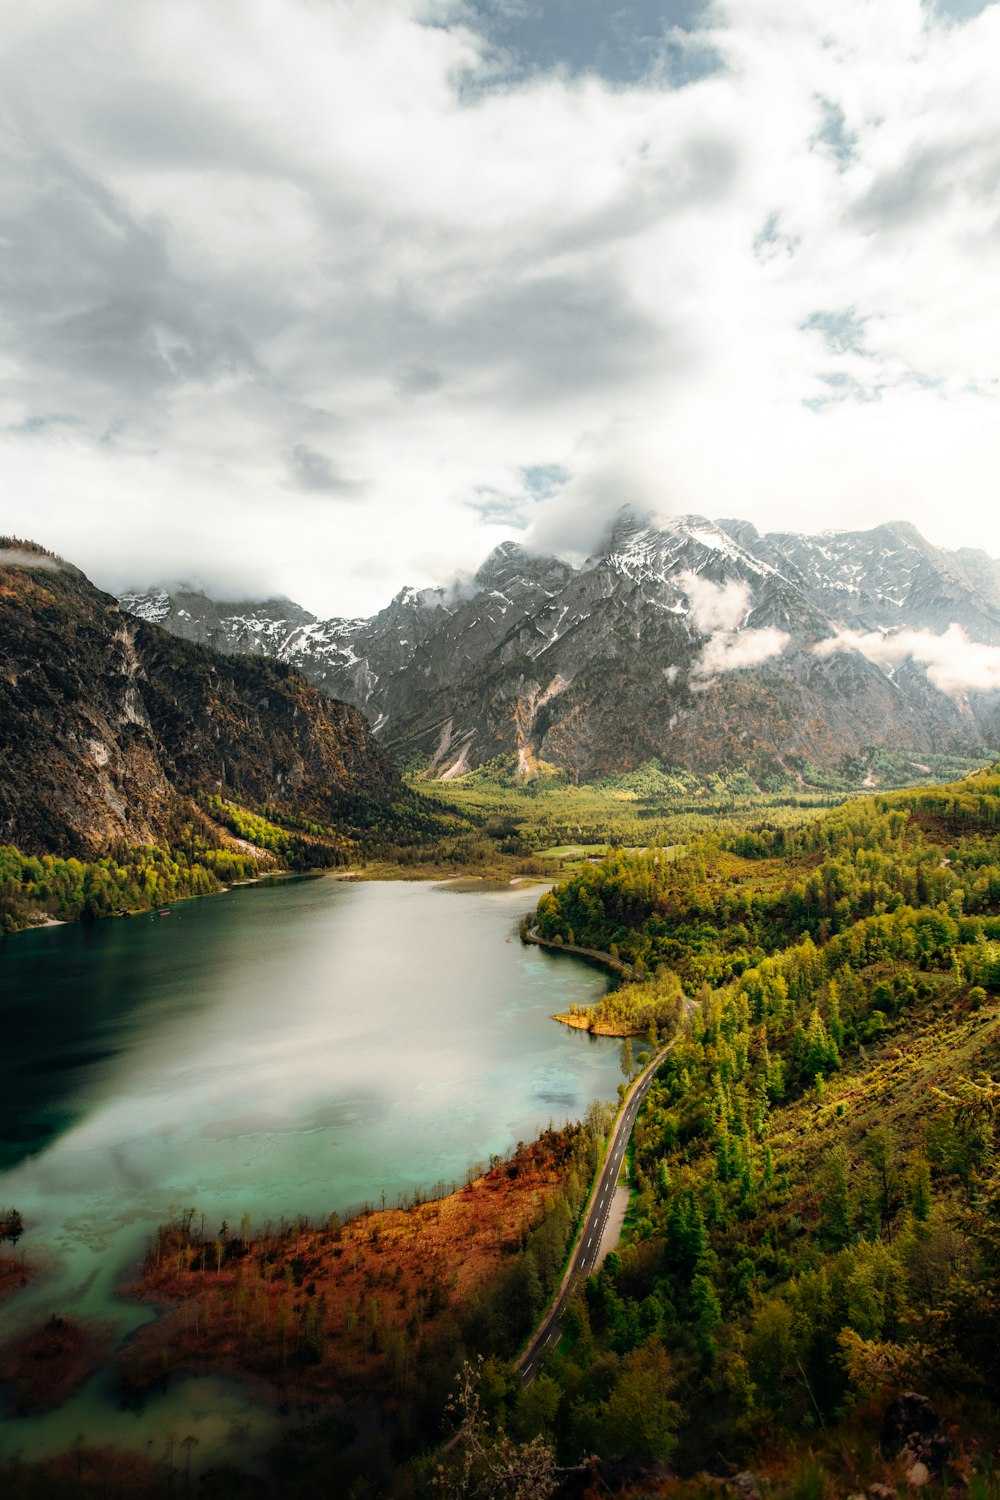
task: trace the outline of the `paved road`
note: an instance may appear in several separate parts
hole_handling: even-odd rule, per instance
[[[517,1363],[525,1384],[530,1383],[548,1351],[558,1340],[563,1310],[578,1278],[589,1276],[594,1269],[599,1254],[604,1230],[624,1156],[637,1113],[671,1044],[661,1050],[636,1081],[613,1127],[604,1164],[586,1210],[583,1226],[559,1290],[531,1341]]]

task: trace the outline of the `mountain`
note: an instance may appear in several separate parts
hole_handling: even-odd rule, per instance
[[[986,753],[1000,738],[1000,664],[965,672],[961,632],[987,648],[1000,647],[1000,563],[973,549],[936,549],[904,522],[851,532],[761,534],[748,522],[687,516],[656,523],[627,508],[618,513],[599,549],[579,568],[508,542],[498,546],[468,584],[401,592],[373,618],[318,621],[287,600],[225,605],[192,590],[124,594],[122,606],[179,634],[229,651],[268,655],[297,666],[310,681],[364,710],[387,749],[449,778],[502,755],[529,774],[543,760],[582,780],[630,769],[654,758],[697,772],[745,764],[762,775],[836,766],[873,744],[925,755],[937,751]]]
[[[777,532],[761,538],[743,523],[722,521],[721,526],[735,536],[741,532],[756,554],[773,562],[826,615],[842,623],[867,629],[907,627],[940,631],[959,623],[973,639],[1000,645],[1000,563],[975,548],[949,552],[927,543],[913,525],[901,521],[862,532],[827,532],[819,537]]]
[[[175,636],[121,608],[117,600],[94,587],[79,570],[28,543],[0,537],[0,752],[5,770],[0,785],[0,844],[11,844],[28,854],[58,853],[92,859],[121,843],[148,843],[166,837],[180,800],[202,792],[332,822],[346,798],[386,803],[399,788],[395,773],[360,712],[311,686],[289,666],[272,660],[226,655]]]

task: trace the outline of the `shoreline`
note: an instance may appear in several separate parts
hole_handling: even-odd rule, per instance
[[[313,1387],[311,1363],[299,1372],[295,1353],[287,1372],[280,1343],[271,1349],[266,1373],[237,1352],[227,1356],[209,1335],[207,1321],[239,1339],[241,1319],[257,1318],[257,1301],[273,1310],[271,1324],[261,1319],[260,1337],[282,1340],[281,1320],[287,1316],[290,1339],[298,1340],[297,1279],[289,1290],[260,1274],[250,1283],[254,1298],[243,1313],[244,1290],[237,1290],[243,1257],[233,1259],[230,1277],[224,1272],[177,1277],[177,1298],[161,1285],[150,1295],[137,1294],[135,1272],[122,1271],[116,1296],[151,1311],[151,1321],[132,1331],[99,1367],[119,1372],[126,1384],[155,1398],[167,1355],[170,1378],[213,1374],[255,1387],[255,1401],[279,1409],[289,1401],[339,1402],[348,1399],[349,1376],[344,1369],[355,1361],[372,1376],[391,1410],[419,1340],[397,1316],[395,1287],[384,1281],[387,1265],[401,1265],[410,1311],[419,1304],[419,1319],[436,1317],[423,1309],[445,1298],[442,1317],[466,1298],[454,1296],[452,1280],[470,1298],[506,1265],[518,1242],[510,1217],[515,1205],[525,1234],[535,1227],[534,1212],[562,1187],[546,1173],[511,1172],[515,1159],[506,1154],[502,1162],[457,1191],[392,1210],[371,1209],[344,1225],[342,1240],[316,1226],[282,1249],[283,1261],[298,1278],[298,1259],[323,1261],[307,1273],[331,1304],[322,1376]],[[457,875],[437,884],[441,890],[519,893],[530,888],[532,905],[551,883],[533,875],[518,875],[496,882],[485,876]],[[422,1259],[415,1264],[413,1242],[418,1229],[435,1248],[425,1281]],[[358,1311],[377,1303],[386,1336],[384,1348]],[[351,872],[267,872],[262,882],[289,878],[343,878]],[[506,941],[512,941],[522,906],[504,901]],[[223,887],[212,896],[262,881],[255,878]],[[155,920],[155,906],[133,915]],[[41,1322],[24,1337],[42,1339]],[[329,1239],[328,1255],[319,1256],[319,1241]],[[84,1358],[82,1346],[73,1353],[78,1364]],[[415,883],[436,883],[424,874]],[[356,1251],[361,1263],[348,1269]],[[317,1306],[310,1293],[305,1309]],[[214,1262],[213,1246],[208,1255],[210,1269]],[[351,1282],[342,1297],[338,1286]],[[500,1211],[506,1199],[510,1213]]]
[[[132,919],[155,915],[165,906],[168,911],[185,903],[209,899],[243,888],[286,879],[326,878],[350,883],[404,881],[408,883],[431,883],[442,889],[460,893],[478,891],[506,891],[535,886],[551,887],[553,881],[545,876],[526,873],[504,878],[452,870],[446,872],[423,870],[414,873],[401,866],[375,865],[333,870],[323,866],[302,870],[278,868],[261,871],[258,875],[220,885],[218,890],[181,895],[166,903],[107,913],[90,919],[96,922]],[[0,937],[15,937],[19,934],[81,924],[83,917],[59,918],[46,914],[38,920],[4,933]]]
[[[170,1376],[224,1374],[259,1384],[274,1404],[349,1403],[352,1380],[359,1374],[390,1406],[400,1393],[392,1365],[414,1304],[423,1298],[420,1327],[468,1303],[517,1251],[520,1237],[545,1219],[570,1170],[568,1152],[582,1126],[540,1132],[532,1142],[491,1159],[489,1167],[436,1197],[415,1193],[394,1207],[367,1204],[358,1213],[253,1230],[245,1239],[230,1237],[231,1251],[212,1264],[217,1246],[178,1229],[177,1222],[161,1226],[156,1247],[119,1286],[120,1298],[154,1310],[154,1319],[135,1330],[118,1354],[119,1367],[136,1394],[158,1389],[167,1353]],[[279,1306],[297,1304],[300,1276],[277,1275],[273,1266],[300,1268],[307,1261],[314,1308],[323,1310],[322,1357],[316,1363],[284,1357]],[[382,1296],[383,1336],[364,1331],[363,1306],[373,1287],[406,1288],[405,1298]],[[233,1301],[240,1286],[249,1289],[242,1309]],[[414,1336],[414,1355],[422,1340]]]
[[[572,1029],[584,1031],[593,1036],[622,1039],[645,1036],[645,1029],[641,1027],[626,1030],[611,1022],[601,1021],[595,1022],[586,1014],[551,1014],[551,1019]]]
[[[309,871],[289,872],[298,875],[313,875],[348,883],[401,881],[407,883],[432,883],[443,889],[504,890],[537,885],[551,887],[555,882],[549,874],[521,873],[508,877],[478,873],[453,867],[435,869],[426,867],[415,869],[409,866],[377,863],[373,865],[334,870],[322,868]]]
[[[630,980],[635,976],[632,967],[599,950],[550,940],[542,937],[535,926],[528,927],[526,918],[522,924],[520,934],[522,942],[535,945],[556,953],[566,953],[583,959],[608,970],[619,979]],[[591,1012],[578,1013],[570,1012],[552,1014],[551,1019],[572,1029],[585,1031],[591,1035],[623,1039],[644,1035],[644,1028],[640,1026],[625,1028],[612,1022],[594,1021]]]
[[[600,950],[548,939],[541,936],[536,925],[529,927],[525,918],[520,935],[523,942],[542,947],[556,953],[567,953],[587,959],[607,969],[620,978],[630,980],[635,977],[632,966],[621,961]]]

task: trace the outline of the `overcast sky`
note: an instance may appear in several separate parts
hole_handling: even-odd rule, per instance
[[[608,514],[624,502],[805,530],[909,518],[939,545],[979,545],[1000,556],[1000,228],[1000,2],[898,0],[205,0],[0,0],[0,528],[58,549],[108,588],[190,578],[223,595],[284,592],[320,614],[369,613],[405,583],[442,582],[510,535],[560,551],[587,552]]]

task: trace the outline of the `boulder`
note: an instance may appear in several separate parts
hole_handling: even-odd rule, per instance
[[[891,1401],[884,1414],[881,1437],[882,1452],[889,1458],[900,1457],[906,1467],[908,1482],[915,1488],[922,1487],[930,1476],[940,1472],[951,1451],[951,1441],[942,1428],[937,1412],[928,1398],[915,1392],[902,1392]],[[921,1470],[926,1470],[927,1478],[920,1477]],[[916,1471],[918,1478],[910,1477]]]

